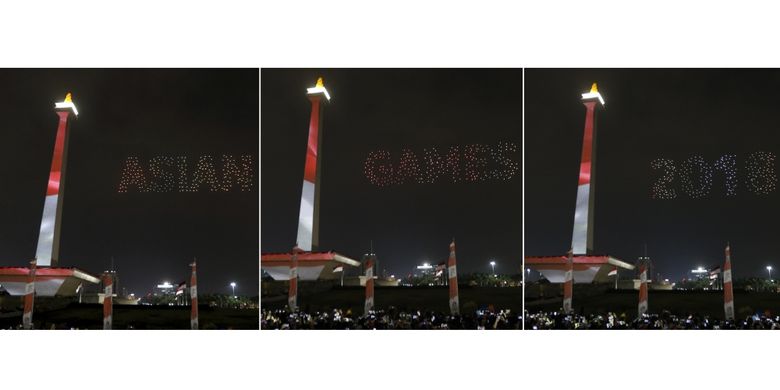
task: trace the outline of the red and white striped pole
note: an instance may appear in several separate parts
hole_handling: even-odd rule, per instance
[[[33,325],[32,320],[34,302],[35,288],[35,277],[37,264],[37,260],[30,261],[30,266],[26,285],[25,286],[24,308],[23,317],[23,329],[32,329]]]
[[[564,294],[563,307],[564,313],[568,314],[572,312],[573,279],[573,251],[574,250],[570,249],[567,254],[567,259],[565,275],[564,282]]]
[[[298,276],[298,254],[303,252],[297,245],[293,248],[292,253],[291,262],[289,272],[288,306],[290,311],[293,312],[297,310]]]
[[[198,304],[197,283],[196,263],[196,259],[194,259],[193,263],[190,264],[191,268],[190,292],[191,300],[191,330],[199,330]]]
[[[297,239],[297,245],[306,251],[314,251],[318,249],[319,225],[319,189],[320,167],[322,163],[320,154],[321,150],[322,124],[322,118],[325,104],[330,100],[330,96],[324,85],[321,76],[314,87],[307,89],[307,96],[311,103],[311,111],[307,149],[301,198]]]
[[[103,313],[103,329],[108,330],[112,329],[113,298],[113,278],[111,274],[107,272],[103,276],[104,290]]]
[[[457,278],[456,253],[454,238],[449,247],[450,252],[448,262],[449,294],[449,304],[451,315],[459,315],[459,306],[458,285]]]
[[[646,265],[642,263],[640,270],[640,283],[639,292],[638,313],[638,317],[642,318],[643,315],[647,313],[648,309],[648,295],[647,276],[647,272]]]
[[[598,91],[597,84],[593,83],[590,92],[582,94],[582,101],[586,108],[586,113],[577,194],[572,240],[573,251],[578,254],[590,254],[593,250],[594,212],[595,164],[595,141],[596,137],[595,112],[600,102],[603,107],[605,101]]]
[[[365,295],[364,314],[367,315],[374,307],[374,274],[373,270],[374,264],[373,254],[371,254],[368,259],[366,263],[365,278]]]
[[[36,258],[40,266],[57,266],[59,255],[59,244],[61,217],[63,202],[61,194],[64,189],[64,183],[66,167],[66,158],[69,135],[69,120],[78,116],[78,112],[70,94],[68,92],[64,101],[55,103],[55,109],[59,118],[50,172],[42,217],[36,251]]]
[[[725,251],[726,260],[723,269],[724,297],[724,303],[725,317],[727,320],[731,320],[735,319],[733,296],[731,264],[730,253],[730,245],[727,244]]]

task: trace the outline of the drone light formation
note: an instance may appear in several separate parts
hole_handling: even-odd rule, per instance
[[[722,156],[715,162],[714,167],[715,171],[720,173],[724,179],[724,185],[725,195],[728,197],[735,196],[738,182],[737,179],[737,164],[736,155],[727,154]]]
[[[444,155],[436,147],[424,148],[421,153],[415,153],[412,149],[404,148],[397,155],[397,160],[388,150],[374,150],[369,153],[363,164],[363,173],[370,183],[377,187],[397,186],[407,184],[431,184],[445,182],[453,183],[494,181],[508,181],[514,178],[520,168],[518,149],[515,143],[502,141],[495,145],[479,144],[471,144],[463,146],[450,146]]]
[[[761,151],[753,152],[748,158],[747,167],[748,178],[747,183],[747,188],[754,193],[760,195],[768,194],[775,191],[778,180],[775,169],[775,165],[776,157],[773,153]]]
[[[704,161],[703,157],[699,155],[693,155],[681,163],[680,176],[683,192],[687,194],[690,198],[695,199],[703,198],[709,195],[712,187],[713,178],[711,165]]]
[[[163,193],[178,192],[182,193],[203,192],[229,192],[233,191],[248,192],[253,191],[254,181],[254,164],[252,155],[241,155],[238,160],[232,155],[223,155],[221,159],[221,169],[218,170],[211,155],[199,156],[191,181],[188,160],[188,156],[176,156],[160,155],[150,159],[146,170],[137,156],[128,156],[124,162],[118,186],[118,193],[136,192],[141,193]]]
[[[652,186],[651,191],[653,199],[675,199],[677,196],[676,189],[668,187],[674,180],[676,168],[673,160],[663,158],[659,158],[652,161],[650,165],[653,170],[660,170],[662,171],[661,175]]]
[[[681,192],[691,199],[703,199],[711,196],[716,178],[723,179],[722,196],[731,197],[737,196],[740,180],[746,181],[745,187],[747,191],[755,195],[767,195],[774,192],[777,188],[776,157],[772,152],[757,151],[749,154],[743,163],[744,167],[740,170],[740,160],[737,155],[731,154],[722,155],[711,163],[706,160],[700,155],[693,155],[678,164],[673,159],[659,158],[651,161],[650,166],[652,170],[659,172],[651,186],[651,199],[676,199],[678,194],[675,182],[679,179]],[[746,177],[740,177],[740,171],[745,171]],[[716,195],[720,195],[720,187]]]

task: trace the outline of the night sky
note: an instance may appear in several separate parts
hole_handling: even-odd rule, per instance
[[[0,70],[0,114],[3,139],[0,143],[0,183],[4,184],[0,202],[0,266],[23,266],[34,257],[58,120],[53,107],[70,90],[80,115],[71,125],[63,199],[64,203],[59,266],[76,267],[97,276],[109,267],[112,255],[119,277],[119,289],[139,295],[149,292],[161,281],[177,283],[188,279],[192,257],[198,258],[198,288],[204,293],[230,293],[230,281],[238,282],[237,293],[253,296],[258,292],[257,249],[258,192],[256,174],[258,134],[258,69],[206,70]],[[150,158],[161,155],[187,156],[191,176],[200,155],[213,155],[219,177],[222,154],[255,156],[255,186],[251,192],[240,192],[237,186],[230,192],[212,193],[205,190],[189,193],[117,193],[125,158],[137,156],[147,170]]]
[[[266,252],[289,251],[295,243],[310,113],[306,92],[321,75],[333,99],[324,110],[320,216],[320,250],[333,250],[356,259],[368,251],[371,239],[379,261],[379,273],[406,275],[425,260],[435,264],[447,259],[450,240],[456,238],[458,266],[462,272],[490,272],[489,259],[497,261],[496,272],[516,274],[521,270],[522,206],[521,147],[522,133],[522,70],[415,70],[411,69],[379,70],[278,70],[262,69],[261,74],[261,167],[261,251]],[[444,177],[432,184],[408,181],[404,184],[378,187],[371,183],[364,173],[364,162],[372,151],[383,150],[390,153],[393,164],[397,164],[403,149],[410,149],[421,160],[425,149],[435,147],[443,154],[453,145],[462,148],[474,143],[495,146],[500,142],[513,142],[518,149],[509,155],[518,165],[517,173],[508,180],[494,179],[454,182]],[[486,171],[495,168],[489,157]]]
[[[585,111],[579,97],[596,81],[606,102],[606,109],[597,113],[597,139],[595,225],[595,253],[612,255],[632,263],[642,254],[645,241],[656,269],[664,278],[678,279],[697,266],[712,267],[723,263],[725,242],[731,242],[734,277],[767,276],[766,265],[780,266],[780,255],[777,244],[780,231],[780,190],[758,195],[749,186],[749,156],[757,151],[780,154],[780,93],[780,72],[768,70],[536,70],[526,71],[525,144],[525,255],[563,255],[570,247]],[[698,154],[710,166],[722,155],[736,155],[737,183],[734,196],[727,196],[724,174],[714,170],[711,190],[704,196],[693,198],[686,193],[679,174],[684,161]],[[670,186],[678,195],[673,199],[653,199],[651,188],[663,171],[651,169],[651,162],[659,158],[673,159],[678,174]],[[698,188],[701,174],[688,175],[693,188]],[[772,165],[777,175],[777,161]]]

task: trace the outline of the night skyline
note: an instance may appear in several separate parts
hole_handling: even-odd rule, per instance
[[[156,284],[166,281],[175,284],[189,279],[189,263],[198,258],[199,288],[202,293],[230,293],[230,281],[236,281],[240,295],[256,296],[258,288],[257,261],[257,214],[258,71],[254,69],[202,70],[112,69],[32,70],[2,69],[0,73],[4,88],[0,101],[4,142],[0,143],[0,181],[7,184],[0,200],[0,266],[23,266],[34,257],[57,123],[53,105],[70,91],[81,115],[71,123],[64,183],[60,267],[75,267],[97,276],[110,267],[112,257],[119,276],[118,293],[124,288],[138,296],[153,291]],[[186,157],[188,177],[194,178],[199,158],[212,154],[219,178],[222,167],[222,155],[253,156],[254,187],[249,191],[241,191],[238,185],[229,191],[211,192],[207,184],[194,192],[118,192],[126,160],[136,156],[150,179],[150,160],[159,156]]]
[[[611,69],[526,69],[525,140],[525,255],[564,255],[570,246],[585,109],[580,101],[580,94],[588,91],[593,82],[597,82],[606,102],[605,109],[597,113],[594,253],[611,255],[632,263],[642,254],[645,242],[656,270],[662,277],[678,280],[698,266],[713,267],[723,264],[725,243],[731,243],[734,278],[767,277],[766,265],[777,265],[780,260],[774,245],[780,208],[775,205],[780,196],[770,172],[777,172],[774,157],[780,150],[780,140],[776,135],[776,91],[780,84],[780,72],[771,70],[725,70],[703,69],[677,70]],[[675,174],[671,183],[659,183],[668,163],[674,166]]]
[[[522,70],[393,69],[284,70],[262,69],[261,74],[261,125],[262,177],[261,252],[289,252],[295,242],[310,108],[305,93],[321,75],[332,99],[324,108],[321,175],[320,250],[333,250],[358,260],[369,250],[372,240],[380,271],[405,276],[424,261],[434,264],[447,260],[449,242],[455,237],[458,249],[458,267],[465,272],[490,272],[489,260],[495,259],[499,273],[517,274],[521,272],[522,196]],[[447,170],[446,161],[457,161],[460,171],[454,175]]]

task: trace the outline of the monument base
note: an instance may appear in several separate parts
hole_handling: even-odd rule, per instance
[[[49,297],[59,296],[60,297],[69,297],[76,296],[78,288],[88,283],[95,284],[101,283],[98,278],[76,268],[60,268],[40,267],[36,269],[35,284],[36,296]],[[12,296],[21,296],[25,295],[25,288],[29,272],[29,268],[25,267],[0,267],[0,290],[3,290]]]

